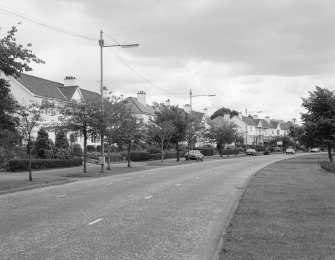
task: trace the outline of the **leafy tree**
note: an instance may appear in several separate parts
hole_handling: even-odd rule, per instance
[[[58,149],[69,149],[69,143],[66,132],[67,131],[61,130],[56,134],[55,143],[55,148]]]
[[[18,128],[20,132],[27,144],[27,149],[29,165],[28,164],[29,176],[29,181],[32,181],[31,164],[31,154],[33,142],[32,137],[32,133],[43,124],[45,120],[44,116],[44,112],[48,110],[53,110],[54,105],[47,100],[42,100],[41,102],[31,101],[26,105],[21,105],[18,111],[18,114],[20,117]]]
[[[84,141],[84,161],[83,172],[87,174],[87,169],[86,165],[87,161],[87,141],[90,136],[96,135],[98,131],[96,127],[101,117],[100,106],[98,103],[94,103],[88,104],[84,102],[80,102],[72,101],[65,106],[63,105],[58,107],[58,110],[62,116],[60,118],[61,126],[70,131],[76,132],[83,137]]]
[[[316,86],[316,90],[309,92],[309,98],[302,98],[302,105],[307,111],[307,113],[302,113],[301,118],[302,116],[303,124],[305,131],[304,136],[304,140],[309,140],[307,145],[313,145],[317,146],[327,142],[328,151],[328,155],[330,162],[333,162],[333,156],[331,151],[333,142],[335,130],[335,97],[334,92],[327,89]]]
[[[223,118],[224,114],[230,114],[230,117],[233,117],[234,115],[238,115],[238,112],[236,110],[232,110],[228,108],[223,107],[219,109],[213,113],[210,117],[211,121],[212,120],[217,117],[222,116]]]
[[[175,132],[176,131],[175,126],[174,126],[172,121],[169,121],[157,122],[154,120],[152,120],[147,129],[147,134],[151,140],[152,140],[160,145],[161,149],[161,162],[163,162],[164,158],[164,143],[167,150],[168,147],[172,136]]]
[[[36,154],[38,158],[47,159],[45,158],[50,158],[52,153],[52,146],[50,143],[49,135],[47,131],[42,127],[41,127],[38,132],[36,140],[34,143],[34,147],[33,148],[34,154]]]
[[[0,72],[2,71],[6,76],[19,76],[24,71],[28,71],[32,70],[30,64],[32,61],[36,63],[45,63],[34,55],[30,49],[31,44],[27,44],[27,48],[20,44],[17,44],[15,34],[17,31],[16,27],[13,27],[8,31],[6,36],[0,39]],[[16,128],[19,122],[19,118],[15,113],[18,109],[18,104],[12,97],[10,94],[10,84],[3,78],[2,78],[0,73],[0,151],[7,151],[7,155],[11,153],[10,151],[17,146],[21,138]]]
[[[289,136],[274,136],[269,142],[270,147],[277,147],[277,143],[278,141],[282,142],[282,146],[283,152],[289,147],[295,147],[295,143],[293,138]]]
[[[181,160],[180,159],[180,143],[187,140],[187,136],[188,124],[189,121],[188,116],[185,112],[185,111],[181,109],[176,106],[167,106],[164,104],[160,104],[160,105],[156,107],[155,117],[155,121],[160,124],[161,123],[165,121],[170,121],[173,125],[175,130],[170,139],[171,144],[175,145],[176,150],[177,154],[177,161]]]
[[[238,141],[239,135],[237,130],[237,126],[233,123],[231,122],[227,122],[223,120],[221,125],[219,125],[209,121],[209,126],[211,126],[207,129],[207,133],[206,136],[211,140],[217,143],[217,148],[220,153],[220,154],[222,158],[222,153],[225,146],[227,144],[233,143]]]

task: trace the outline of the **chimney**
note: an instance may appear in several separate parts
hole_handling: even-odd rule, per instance
[[[186,113],[190,113],[191,112],[191,108],[189,104],[185,104],[184,106],[184,110]]]
[[[258,115],[253,115],[253,119],[257,120],[258,119]]]
[[[228,113],[226,114],[224,114],[223,119],[228,122],[230,121],[230,114]]]
[[[171,104],[171,102],[169,98],[167,101],[166,99],[166,106],[168,106],[168,108]]]
[[[268,116],[266,116],[265,119],[266,122],[270,124],[270,117]]]
[[[238,116],[241,120],[243,117],[241,112],[239,112],[238,115]]]
[[[137,94],[137,99],[139,102],[140,103],[144,106],[146,106],[146,93],[143,91],[139,91]]]
[[[64,85],[65,87],[74,86],[78,86],[76,81],[78,80],[74,77],[72,76],[66,76],[64,80]]]

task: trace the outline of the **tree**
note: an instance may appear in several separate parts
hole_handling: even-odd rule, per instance
[[[213,113],[210,117],[211,121],[212,120],[217,117],[222,116],[223,118],[224,114],[230,114],[230,117],[233,117],[234,115],[238,115],[238,112],[236,110],[232,110],[228,108],[223,107],[219,109]]]
[[[52,145],[51,145],[48,133],[43,127],[41,127],[38,132],[36,140],[34,143],[33,150],[37,157],[43,159],[50,158],[52,154]]]
[[[185,111],[181,109],[176,106],[167,106],[164,104],[160,104],[160,105],[156,107],[155,118],[156,123],[161,123],[165,121],[170,121],[173,125],[175,130],[170,139],[171,144],[175,145],[176,150],[177,154],[177,161],[181,160],[180,159],[180,143],[186,140],[187,136],[188,124],[189,121],[188,116]]]
[[[107,170],[110,170],[111,151],[111,147],[117,144],[122,145],[121,142],[123,132],[122,128],[124,119],[132,116],[129,110],[124,106],[123,102],[120,102],[120,97],[112,96],[105,100],[104,105],[104,110],[105,112],[103,117],[104,121],[104,124],[102,124],[103,130],[105,134],[105,141],[108,145],[108,153]]]
[[[17,44],[15,34],[17,31],[16,27],[12,27],[10,31],[8,31],[6,36],[0,39],[0,69],[6,76],[19,76],[24,71],[28,71],[32,70],[30,64],[32,61],[36,63],[45,63],[36,57],[30,49],[31,45],[30,42],[25,48],[22,44]],[[12,97],[10,93],[10,84],[0,75],[0,150],[6,150],[8,155],[12,149],[17,146],[21,138],[16,128],[18,124],[19,119],[16,113],[18,109],[18,104]]]
[[[328,155],[330,162],[333,162],[333,156],[331,151],[333,142],[335,130],[335,97],[334,92],[327,89],[316,86],[316,90],[309,92],[309,98],[302,98],[302,105],[307,111],[307,113],[302,113],[301,116],[303,124],[305,131],[304,135],[304,139],[309,141],[308,145],[313,145],[317,146],[326,143],[328,150]]]
[[[58,149],[69,149],[69,142],[65,131],[64,130],[60,130],[57,134],[55,140],[55,148]]]
[[[172,121],[168,121],[158,122],[154,120],[152,120],[147,129],[147,134],[151,140],[152,140],[160,145],[161,149],[161,161],[163,164],[164,156],[164,143],[166,148],[166,150],[169,146],[172,135],[176,132],[175,126],[174,126]]]
[[[229,144],[234,142],[236,143],[238,139],[240,139],[237,129],[237,127],[234,123],[223,120],[222,124],[218,125],[210,121],[209,122],[209,126],[211,126],[207,129],[207,133],[206,136],[211,140],[217,143],[217,148],[220,153],[220,154],[222,158],[223,153],[222,153],[224,148],[226,144]]]
[[[62,117],[60,117],[60,123],[62,127],[70,131],[76,132],[83,137],[84,141],[84,159],[83,174],[87,173],[87,169],[86,165],[87,159],[87,141],[90,136],[96,135],[98,131],[96,127],[101,117],[100,106],[98,103],[89,103],[72,101],[63,106],[58,106],[58,110]]]
[[[32,133],[43,124],[44,120],[44,115],[45,111],[50,111],[53,109],[54,105],[47,100],[43,100],[40,102],[35,101],[31,101],[26,105],[21,105],[18,111],[18,114],[20,117],[18,128],[23,137],[27,144],[28,164],[29,177],[29,181],[32,181],[31,164],[31,154],[33,142],[32,137]]]

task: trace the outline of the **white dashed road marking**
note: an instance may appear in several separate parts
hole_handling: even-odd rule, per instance
[[[176,184],[176,186],[180,186],[182,184]]]
[[[97,223],[101,221],[103,219],[100,218],[96,220],[89,223],[88,224],[88,225],[92,225]]]
[[[112,183],[107,183],[109,184],[105,184],[108,186],[114,184]]]
[[[145,199],[148,199],[153,197],[151,196],[147,196],[149,197],[145,197]]]
[[[56,197],[58,198],[66,196],[66,194],[63,194],[58,196]]]

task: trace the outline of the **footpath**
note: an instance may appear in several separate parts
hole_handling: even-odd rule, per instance
[[[335,259],[335,183],[335,174],[327,172],[318,165],[318,161],[327,160],[327,156],[324,152],[320,154],[311,154],[300,157],[291,157],[290,159],[277,162],[257,172],[245,191],[235,212],[222,238],[218,248],[219,252],[219,259]]]

